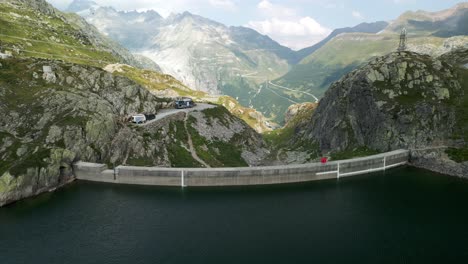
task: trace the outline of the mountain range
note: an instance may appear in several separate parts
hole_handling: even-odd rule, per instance
[[[260,35],[256,31],[242,27],[227,27],[220,23],[186,12],[179,14],[173,14],[166,18],[162,18],[156,11],[140,12],[133,11],[129,12],[118,11],[111,7],[99,7],[94,2],[83,0],[73,1],[68,9],[82,16],[90,23],[96,26],[101,32],[117,41],[134,53],[144,55],[152,59],[160,65],[165,73],[172,75],[194,89],[215,94],[221,93],[238,97],[248,96],[232,91],[232,86],[237,86],[239,76],[260,76],[265,79],[278,78],[289,70],[289,62],[294,60],[295,53],[291,50],[280,45],[268,37]],[[255,78],[247,79],[247,85],[257,83]],[[248,92],[248,87],[243,87],[242,92]]]
[[[150,58],[160,66],[162,71],[175,77],[193,89],[213,94],[222,94],[234,97],[243,105],[257,109],[266,116],[277,122],[282,123],[287,109],[292,104],[312,101],[321,98],[331,83],[337,80],[342,76],[376,56],[384,55],[397,48],[400,29],[407,27],[409,34],[409,49],[421,53],[438,55],[466,44],[467,4],[463,3],[448,10],[433,13],[421,11],[404,13],[394,21],[387,22],[363,23],[353,27],[336,29],[325,39],[313,46],[298,51],[294,51],[277,43],[269,37],[245,27],[229,27],[209,19],[186,12],[179,14],[173,14],[164,18],[154,11],[118,11],[111,7],[104,7],[88,0],[74,0],[67,10],[78,14],[104,34],[120,43],[134,53]]]
[[[339,79],[344,74],[378,56],[382,56],[394,50],[398,47],[400,31],[405,27],[408,32],[408,50],[420,53],[437,56],[468,44],[466,20],[468,16],[468,3],[460,3],[452,8],[438,12],[429,12],[421,11],[405,13],[380,30],[367,32],[351,31],[336,35],[304,58],[284,76],[276,81],[278,84],[314,93],[318,96],[322,96],[328,88],[331,83]]]

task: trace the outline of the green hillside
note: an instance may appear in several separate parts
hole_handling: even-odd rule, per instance
[[[309,92],[320,98],[324,95],[330,85],[348,73],[376,57],[385,55],[397,49],[399,42],[399,34],[402,28],[406,27],[408,31],[408,50],[419,53],[437,56],[457,48],[465,46],[468,41],[467,30],[468,4],[462,3],[453,8],[433,13],[421,11],[415,12],[406,12],[390,24],[383,32],[375,34],[363,33],[346,33],[338,35],[314,52],[305,58],[298,64],[293,66],[289,72],[280,78],[274,81],[274,83],[296,90]],[[271,115],[281,122],[281,115],[291,102],[283,100],[282,105]],[[305,102],[303,98],[290,98],[298,103]],[[285,91],[277,91],[281,94]]]
[[[78,23],[72,23],[80,21],[80,18],[75,15],[66,14],[62,13],[46,3],[41,1],[26,1],[22,2],[18,1],[1,1],[0,6],[0,50],[3,52],[11,52],[14,56],[44,58],[61,60],[74,63],[98,66],[103,66],[110,63],[121,62],[128,62],[128,60],[119,54],[119,47],[113,46],[113,42],[100,35],[93,35],[94,32],[85,31]],[[129,53],[126,56],[132,57]]]
[[[397,49],[399,41],[399,35],[395,34],[390,34],[378,35],[358,33],[349,33],[337,37],[328,43],[323,47],[307,57],[292,69],[289,73],[277,80],[277,83],[287,86],[310,92],[320,97],[324,94],[330,84],[340,78],[347,73],[375,57],[382,56]],[[420,47],[439,47],[443,45],[445,39],[431,36],[423,36],[419,37],[409,37],[409,46],[416,48]]]
[[[170,75],[160,73],[155,71],[139,69],[125,65],[110,65],[104,69],[112,71],[116,75],[126,77],[134,81],[142,86],[158,97],[168,98],[181,97],[190,97],[199,102],[207,102],[223,106],[232,114],[245,121],[250,126],[258,132],[261,133],[271,130],[271,127],[267,126],[267,122],[264,116],[260,113],[251,108],[248,108],[240,104],[237,100],[232,97],[228,96],[210,95],[204,92],[192,90]]]

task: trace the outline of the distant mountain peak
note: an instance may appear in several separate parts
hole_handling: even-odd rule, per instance
[[[297,52],[298,56],[298,62],[303,59],[310,55],[325,45],[331,40],[335,37],[341,34],[346,33],[368,33],[375,34],[385,29],[390,23],[383,21],[376,21],[378,22],[369,23],[365,22],[359,24],[354,27],[339,28],[332,31],[332,33],[324,39],[318,43],[310,47],[305,48]]]
[[[166,23],[171,23],[178,22],[186,20],[191,20],[195,22],[196,23],[213,25],[214,26],[221,26],[225,27],[224,25],[220,23],[210,19],[191,13],[187,11],[182,12],[184,13],[173,13],[165,19]]]
[[[434,12],[420,11],[407,11],[401,15],[388,26],[385,30],[386,33],[399,33],[404,26],[410,34],[417,35],[432,35],[440,37],[448,37],[468,34],[468,3],[460,3],[448,9]]]

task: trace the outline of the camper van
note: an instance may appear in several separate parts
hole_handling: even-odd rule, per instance
[[[142,114],[137,114],[139,115],[133,115],[131,121],[134,123],[139,124],[146,123],[146,116]]]
[[[175,102],[175,108],[178,109],[192,108],[193,107],[196,105],[191,98],[178,98]]]

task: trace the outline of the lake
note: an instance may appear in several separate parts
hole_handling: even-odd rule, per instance
[[[368,263],[468,263],[468,180],[445,176],[409,167],[404,167],[381,173],[294,185],[233,188],[164,188],[77,182],[56,192],[25,200],[0,209],[0,264],[18,263],[97,263],[101,264],[120,263]]]

